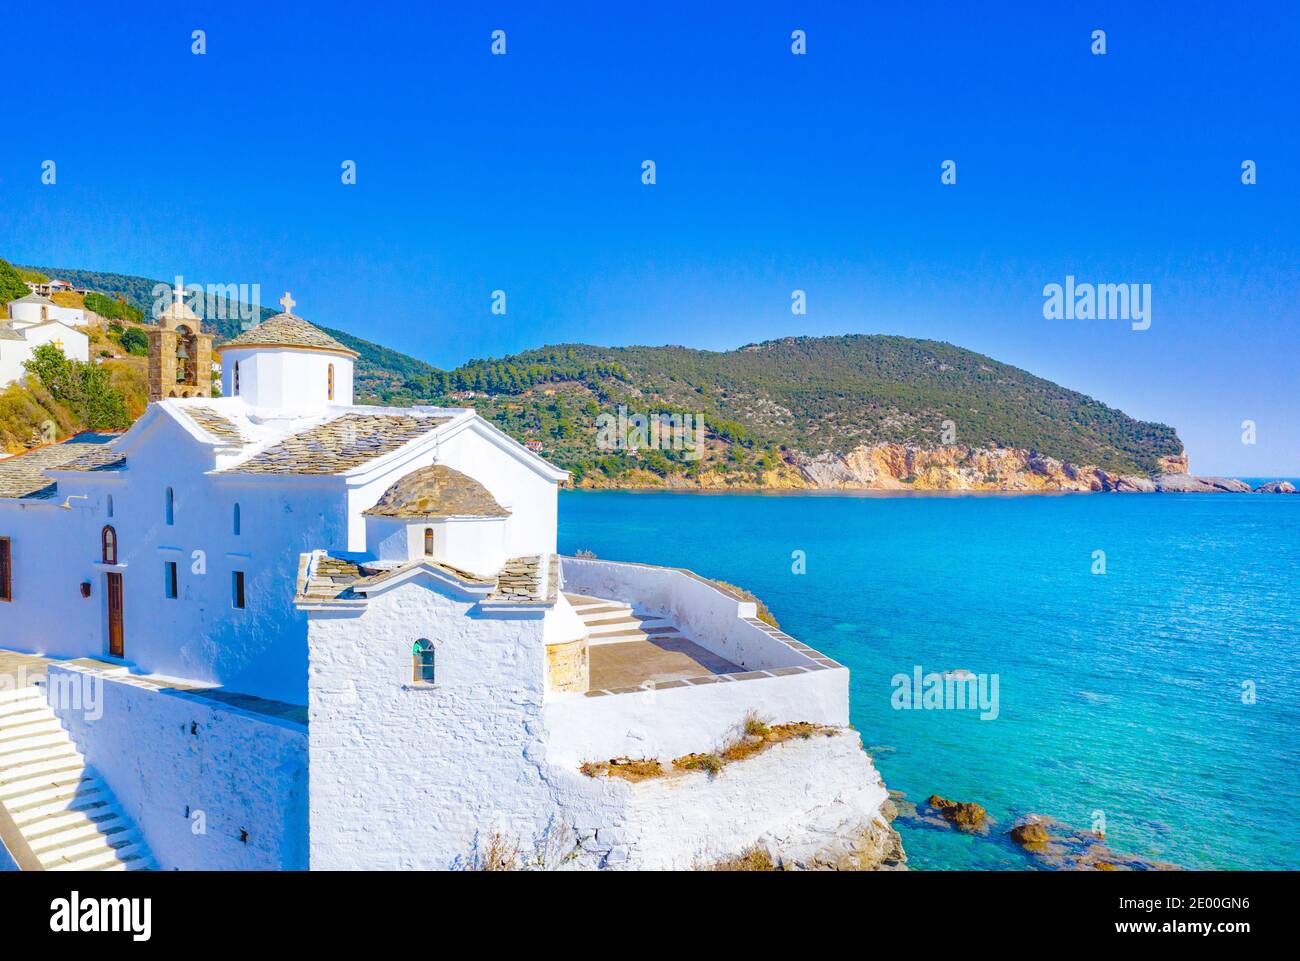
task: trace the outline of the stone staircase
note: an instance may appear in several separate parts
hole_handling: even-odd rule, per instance
[[[46,701],[43,687],[30,686],[12,690],[0,690],[0,830],[7,831],[6,845],[22,868],[36,870],[131,870],[154,869],[154,863],[137,829],[121,810],[108,786],[89,768]]]
[[[645,613],[637,612],[629,605],[622,602],[576,594],[565,594],[574,610],[587,627],[589,634],[589,645],[596,645],[643,640],[680,641],[685,639],[671,620]]]

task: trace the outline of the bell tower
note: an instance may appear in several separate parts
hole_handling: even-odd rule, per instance
[[[212,335],[202,333],[200,319],[185,303],[185,291],[181,278],[177,277],[170,304],[158,317],[157,326],[149,331],[148,372],[149,402],[155,402],[171,397],[211,397]]]

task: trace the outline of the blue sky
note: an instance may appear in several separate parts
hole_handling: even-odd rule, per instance
[[[445,365],[556,342],[679,344],[719,350],[788,334],[893,333],[952,341],[1179,429],[1198,472],[1300,474],[1300,307],[1300,12],[1293,3],[723,4],[142,3],[118,5],[18,1],[8,21],[26,25],[24,63],[9,61],[10,120],[0,161],[0,255],[15,262],[73,266],[196,282],[261,284],[265,303],[291,288],[301,315]],[[1124,321],[1044,320],[1042,288],[1070,274],[1085,282],[1152,284],[1152,327],[1135,332]],[[790,291],[807,291],[807,316],[791,315]],[[1089,53],[1091,30],[1107,31],[1107,55]],[[807,31],[807,56],[790,54],[790,32]],[[492,30],[506,30],[507,56],[490,55]],[[492,290],[507,291],[508,315],[490,313]],[[58,184],[39,183],[43,160],[57,161]],[[940,164],[957,161],[957,185],[940,184]],[[1243,186],[1240,164],[1256,160],[1259,183]],[[190,53],[193,29],[206,30],[207,54]],[[1257,422],[1257,444],[1241,444],[1241,421]],[[357,184],[340,183],[342,161],[357,162]],[[655,160],[658,183],[641,184],[643,160]]]

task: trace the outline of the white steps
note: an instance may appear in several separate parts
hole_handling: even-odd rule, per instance
[[[672,620],[659,616],[635,611],[629,604],[605,599],[571,594],[567,596],[575,612],[584,623],[588,631],[589,644],[593,645],[650,640],[678,640],[683,638]]]
[[[0,691],[0,801],[29,852],[43,870],[137,870],[155,867],[138,831],[121,809],[105,783],[94,774],[46,702],[43,688],[28,687],[13,691]]]

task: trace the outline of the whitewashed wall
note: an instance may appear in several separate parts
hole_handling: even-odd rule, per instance
[[[545,706],[548,755],[561,765],[572,766],[588,760],[606,760],[613,757],[656,758],[666,761],[690,753],[713,751],[736,733],[747,712],[753,711],[772,723],[807,722],[837,726],[848,724],[848,670],[829,669],[803,674],[590,697],[580,694],[551,695]]]
[[[251,406],[278,409],[289,412],[308,412],[324,409],[327,405],[350,406],[353,402],[353,360],[346,355],[288,348],[229,348],[221,350],[222,374],[222,396],[227,397],[239,396]],[[330,364],[334,369],[334,395],[331,401],[328,394]],[[234,373],[236,362],[240,366],[239,391],[236,395]]]
[[[840,844],[872,821],[879,823],[887,791],[855,731],[843,730],[835,736],[787,741],[745,760],[727,765],[715,778],[699,771],[632,784],[617,778],[596,780],[567,773],[554,775],[581,848],[571,866],[625,869],[693,869],[730,857],[759,842],[784,857],[807,858]]]
[[[104,677],[98,701],[102,716],[56,703],[51,705],[88,764],[110,787],[124,811],[141,830],[160,869],[295,870],[307,868],[307,738],[305,726],[232,709],[176,691],[159,691]],[[49,690],[58,690],[59,676],[79,671],[51,665]],[[195,812],[201,812],[204,833],[196,833]]]
[[[66,357],[86,362],[89,357],[89,339],[86,334],[76,330],[64,323],[53,323],[26,328],[23,333],[32,352],[40,344],[59,342],[61,350]]]
[[[51,320],[73,325],[85,325],[85,311],[80,308],[71,308],[48,304],[44,305],[32,302],[24,303],[10,302],[8,306],[9,318],[21,325],[35,324]]]
[[[468,613],[474,600],[420,578],[373,596],[362,612],[312,612],[309,634],[310,692],[309,696],[311,859],[312,869],[449,868],[469,857],[477,841],[497,830],[509,837],[532,838],[556,812],[547,781],[544,732],[540,721],[545,669],[540,611],[509,619]],[[412,685],[412,645],[422,637],[435,643],[437,682],[432,688]]]
[[[127,472],[93,472],[62,481],[59,500],[27,505],[0,500],[0,535],[13,537],[15,602],[0,605],[0,646],[63,657],[104,656],[107,652],[106,572],[123,574],[125,658],[142,670],[222,684],[234,690],[298,704],[306,704],[306,620],[293,605],[298,558],[305,550],[342,547],[347,527],[343,481],[334,477],[312,484],[206,475],[214,463],[210,450],[196,445],[170,417],[157,417],[141,445],[130,452]],[[106,523],[118,533],[119,565],[109,568],[100,563],[100,534]],[[164,562],[178,564],[178,598],[164,597]],[[246,609],[233,608],[232,571],[244,571]],[[165,491],[170,485],[174,495],[173,525],[165,524]],[[83,600],[78,589],[82,580],[91,582],[91,597]],[[240,506],[240,534],[234,534],[234,505]],[[87,496],[69,501],[70,511],[56,506],[72,494]]]
[[[0,387],[16,381],[27,375],[24,363],[33,357],[35,348],[41,344],[58,340],[62,342],[62,349],[65,356],[82,361],[89,359],[89,341],[86,335],[62,324],[51,324],[39,327],[28,327],[23,330],[26,340],[0,340]]]
[[[483,484],[498,502],[511,513],[507,526],[505,548],[510,557],[555,552],[557,540],[558,488],[557,483],[541,476],[530,466],[524,454],[503,449],[500,441],[485,434],[488,429],[479,425],[474,425],[459,432],[440,446],[437,461],[468,475]]]

